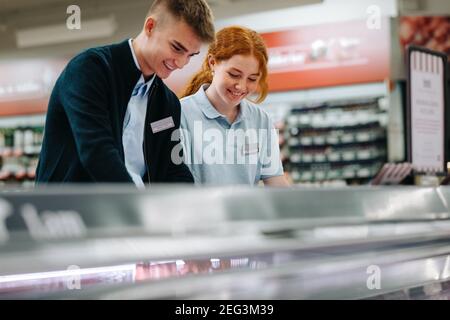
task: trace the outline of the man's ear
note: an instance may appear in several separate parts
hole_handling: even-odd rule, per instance
[[[144,27],[144,31],[147,36],[151,36],[150,35],[156,26],[156,21],[153,17],[149,16],[145,21]]]

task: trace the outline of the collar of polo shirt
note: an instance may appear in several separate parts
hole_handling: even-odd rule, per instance
[[[195,101],[200,107],[205,116],[210,119],[216,119],[220,117],[226,117],[218,112],[211,103],[207,97],[205,91],[209,86],[209,84],[204,84],[200,88],[194,96]],[[246,118],[247,114],[246,105],[247,102],[246,99],[243,99],[240,104],[241,106],[239,114],[235,122],[236,123]]]

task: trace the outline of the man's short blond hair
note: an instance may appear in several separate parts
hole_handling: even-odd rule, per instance
[[[164,13],[164,9],[170,13],[175,19],[181,19],[190,26],[196,35],[204,42],[209,43],[213,41],[215,36],[215,31],[213,22],[214,18],[211,9],[205,0],[154,0],[154,1],[147,15],[147,17],[153,14],[157,14]]]

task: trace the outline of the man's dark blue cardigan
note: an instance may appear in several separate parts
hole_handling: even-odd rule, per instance
[[[36,183],[93,182],[124,182],[133,183],[125,165],[122,138],[124,115],[134,87],[141,75],[134,62],[128,41],[120,43],[86,50],[71,60],[58,79],[51,95],[48,108],[43,145],[36,174]],[[180,127],[180,104],[178,98],[156,75],[148,101],[143,148],[148,170],[143,181],[160,182],[193,182],[192,174],[184,164],[175,164],[171,158],[172,150],[176,147],[175,151],[180,150],[179,140],[171,141],[172,132]],[[172,116],[175,127],[155,133],[152,132],[150,123]]]

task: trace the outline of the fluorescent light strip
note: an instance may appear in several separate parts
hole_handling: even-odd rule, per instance
[[[16,275],[0,276],[0,285],[5,283],[25,281],[34,280],[56,278],[63,277],[69,277],[85,275],[89,275],[107,273],[128,271],[135,273],[135,264],[131,264],[129,265],[124,265],[109,267],[90,268],[58,271],[51,272],[35,273]]]
[[[117,24],[113,15],[112,16],[90,20],[81,20],[81,29],[69,30],[65,24],[54,25],[17,30],[16,33],[16,41],[18,48],[24,48],[54,44],[71,42],[112,36],[115,32],[117,28]]]

